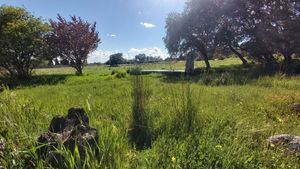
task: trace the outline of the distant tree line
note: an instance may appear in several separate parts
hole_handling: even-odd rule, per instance
[[[106,63],[106,65],[115,66],[117,66],[121,64],[136,64],[153,63],[163,61],[163,59],[158,56],[159,57],[148,56],[145,54],[140,54],[136,55],[134,59],[127,59],[123,58],[123,54],[121,53],[117,53],[112,55],[111,55],[109,59]]]
[[[4,69],[8,72],[10,76],[22,79],[26,79],[30,77],[33,69],[43,62],[48,61],[49,65],[53,65],[53,62],[58,63],[58,58],[60,59],[62,64],[67,64],[75,68],[78,75],[82,75],[82,70],[84,65],[87,64],[87,58],[89,53],[97,49],[100,39],[97,31],[96,30],[96,23],[89,23],[78,17],[72,16],[69,22],[58,14],[57,21],[51,20],[46,23],[40,18],[34,16],[24,8],[8,6],[0,6],[0,68]]]
[[[199,56],[205,61],[207,71],[211,68],[209,61],[212,57],[214,52],[219,51],[226,52],[230,52],[236,55],[245,65],[248,62],[243,55],[246,54],[250,60],[263,64],[270,69],[280,69],[286,72],[294,72],[292,64],[294,59],[299,59],[300,49],[300,0],[221,0],[188,0],[183,13],[170,13],[166,20],[166,34],[164,41],[170,55],[174,57],[179,57],[183,56],[187,57],[187,62],[191,62],[189,69],[191,72],[193,69],[193,60]]]

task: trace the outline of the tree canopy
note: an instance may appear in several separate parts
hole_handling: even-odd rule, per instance
[[[119,66],[117,65],[122,64],[126,63],[126,59],[123,58],[123,54],[121,53],[118,53],[111,55],[109,59],[106,63],[107,65],[114,66]]]
[[[270,67],[276,67],[279,63],[275,55],[278,54],[282,55],[284,59],[283,66],[284,70],[288,70],[291,66],[292,58],[292,54],[299,54],[300,18],[300,1],[296,0],[262,0],[260,1],[254,0],[188,0],[185,9],[182,13],[170,13],[166,20],[166,36],[164,40],[166,47],[171,55],[177,57],[183,55],[187,55],[191,52],[195,53],[200,53],[207,65],[207,71],[210,67],[208,60],[215,50],[228,50],[235,54],[246,64],[247,61],[240,52],[247,52],[250,59],[264,64]]]
[[[70,21],[68,21],[64,18],[58,15],[57,20],[59,21],[49,20],[52,27],[52,31],[50,33],[47,39],[48,45],[54,56],[62,58],[63,60],[67,60],[70,64],[70,65],[76,69],[78,75],[82,75],[83,73],[82,71],[83,67],[87,62],[88,54],[92,52],[97,49],[98,45],[100,42],[99,34],[96,30],[96,23],[91,24],[84,20],[79,17],[72,16]]]
[[[31,75],[32,69],[36,67],[39,62],[43,59],[44,54],[43,56],[44,37],[47,32],[49,28],[47,24],[43,23],[41,19],[35,17],[23,8],[8,6],[1,6],[0,9],[0,66],[7,70],[11,76],[13,76],[24,79],[29,77]]]

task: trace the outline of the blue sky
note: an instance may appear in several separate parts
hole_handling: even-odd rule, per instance
[[[0,0],[0,4],[3,5],[23,6],[36,16],[40,16],[45,20],[56,18],[58,13],[65,17],[72,15],[80,16],[82,18],[91,22],[97,21],[97,28],[100,33],[102,43],[101,43],[96,51],[90,57],[89,62],[102,62],[106,60],[110,54],[117,52],[124,52],[125,57],[132,58],[139,53],[145,53],[149,55],[161,55],[162,57],[166,57],[167,53],[162,40],[165,35],[165,19],[170,12],[179,12],[183,10],[185,0]]]

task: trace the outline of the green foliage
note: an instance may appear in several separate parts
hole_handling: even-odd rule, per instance
[[[43,47],[44,41],[43,37],[49,29],[48,25],[42,22],[41,18],[37,18],[32,15],[23,8],[14,7],[8,6],[0,6],[0,11],[0,66],[7,70],[11,76],[16,76],[23,79],[28,78],[31,74],[32,69],[36,67],[40,62],[43,58]]]
[[[142,69],[139,67],[133,67],[135,68],[131,68],[127,70],[127,74],[128,73],[132,75],[141,75],[142,73]]]
[[[127,72],[124,70],[112,70],[112,71],[111,75],[115,76],[117,78],[125,78],[127,76]]]
[[[121,53],[116,53],[118,54],[114,54],[110,56],[110,58],[106,63],[106,64],[112,66],[110,67],[115,67],[121,64],[123,64],[127,61],[123,58],[123,54]]]

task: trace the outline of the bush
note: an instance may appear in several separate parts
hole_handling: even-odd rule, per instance
[[[231,77],[229,73],[223,73],[218,77],[216,77],[215,84],[218,85],[226,85],[230,84],[231,80]]]
[[[126,71],[113,71],[112,74],[113,76],[114,74],[116,78],[125,78],[127,74]]]
[[[142,73],[142,69],[139,67],[133,67],[135,68],[131,68],[127,70],[127,73],[133,75],[141,75]]]
[[[205,85],[219,86],[220,85],[229,85],[234,83],[234,77],[233,77],[228,73],[220,73],[222,74],[215,73],[217,74],[211,73],[205,73],[207,74],[203,74],[202,79],[202,83]]]

